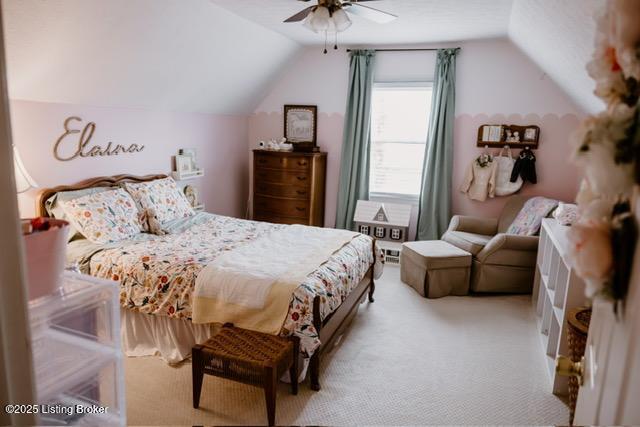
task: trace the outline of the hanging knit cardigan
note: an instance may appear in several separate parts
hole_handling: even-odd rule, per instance
[[[495,197],[495,191],[497,162],[493,161],[488,162],[485,166],[481,166],[475,158],[467,168],[460,190],[467,195],[470,199],[480,201],[485,201],[487,197]]]

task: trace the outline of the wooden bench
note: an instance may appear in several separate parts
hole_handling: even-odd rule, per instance
[[[263,386],[265,394],[269,427],[275,424],[276,390],[278,380],[288,369],[290,377],[292,394],[297,394],[298,388],[298,369],[299,337],[280,337],[235,327],[231,324],[225,324],[218,333],[204,343],[193,347],[192,356],[193,407],[198,409],[204,373],[215,376],[251,385]]]

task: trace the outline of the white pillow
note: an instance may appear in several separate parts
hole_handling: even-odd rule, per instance
[[[579,217],[579,213],[578,206],[574,204],[569,204],[561,202],[560,201],[559,205],[553,213],[553,217],[562,225],[569,226],[576,222]]]

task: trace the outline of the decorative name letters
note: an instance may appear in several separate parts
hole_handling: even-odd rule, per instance
[[[53,151],[56,159],[62,161],[69,161],[79,157],[114,156],[124,153],[134,153],[144,151],[145,145],[132,144],[125,146],[118,144],[114,144],[110,141],[104,148],[99,145],[88,146],[95,131],[96,125],[94,122],[88,122],[82,129],[78,128],[72,128],[72,122],[78,122],[82,125],[82,118],[75,116],[70,116],[64,122],[64,133],[56,140]],[[71,136],[79,134],[77,138]]]

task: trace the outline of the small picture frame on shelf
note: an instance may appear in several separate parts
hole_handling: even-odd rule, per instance
[[[313,105],[284,105],[284,136],[287,142],[293,144],[294,151],[315,151],[317,140],[317,106]]]
[[[536,127],[528,127],[524,130],[523,141],[534,142],[538,140],[538,128]]]
[[[179,155],[182,155],[190,157],[191,161],[191,171],[194,171],[198,169],[197,160],[197,152],[195,148],[180,148],[178,152]]]
[[[503,132],[503,125],[483,125],[482,128],[482,140],[489,142],[498,142],[502,140]]]
[[[181,154],[175,156],[176,170],[180,175],[188,174],[194,171],[192,167],[192,157],[185,155],[179,155]]]

